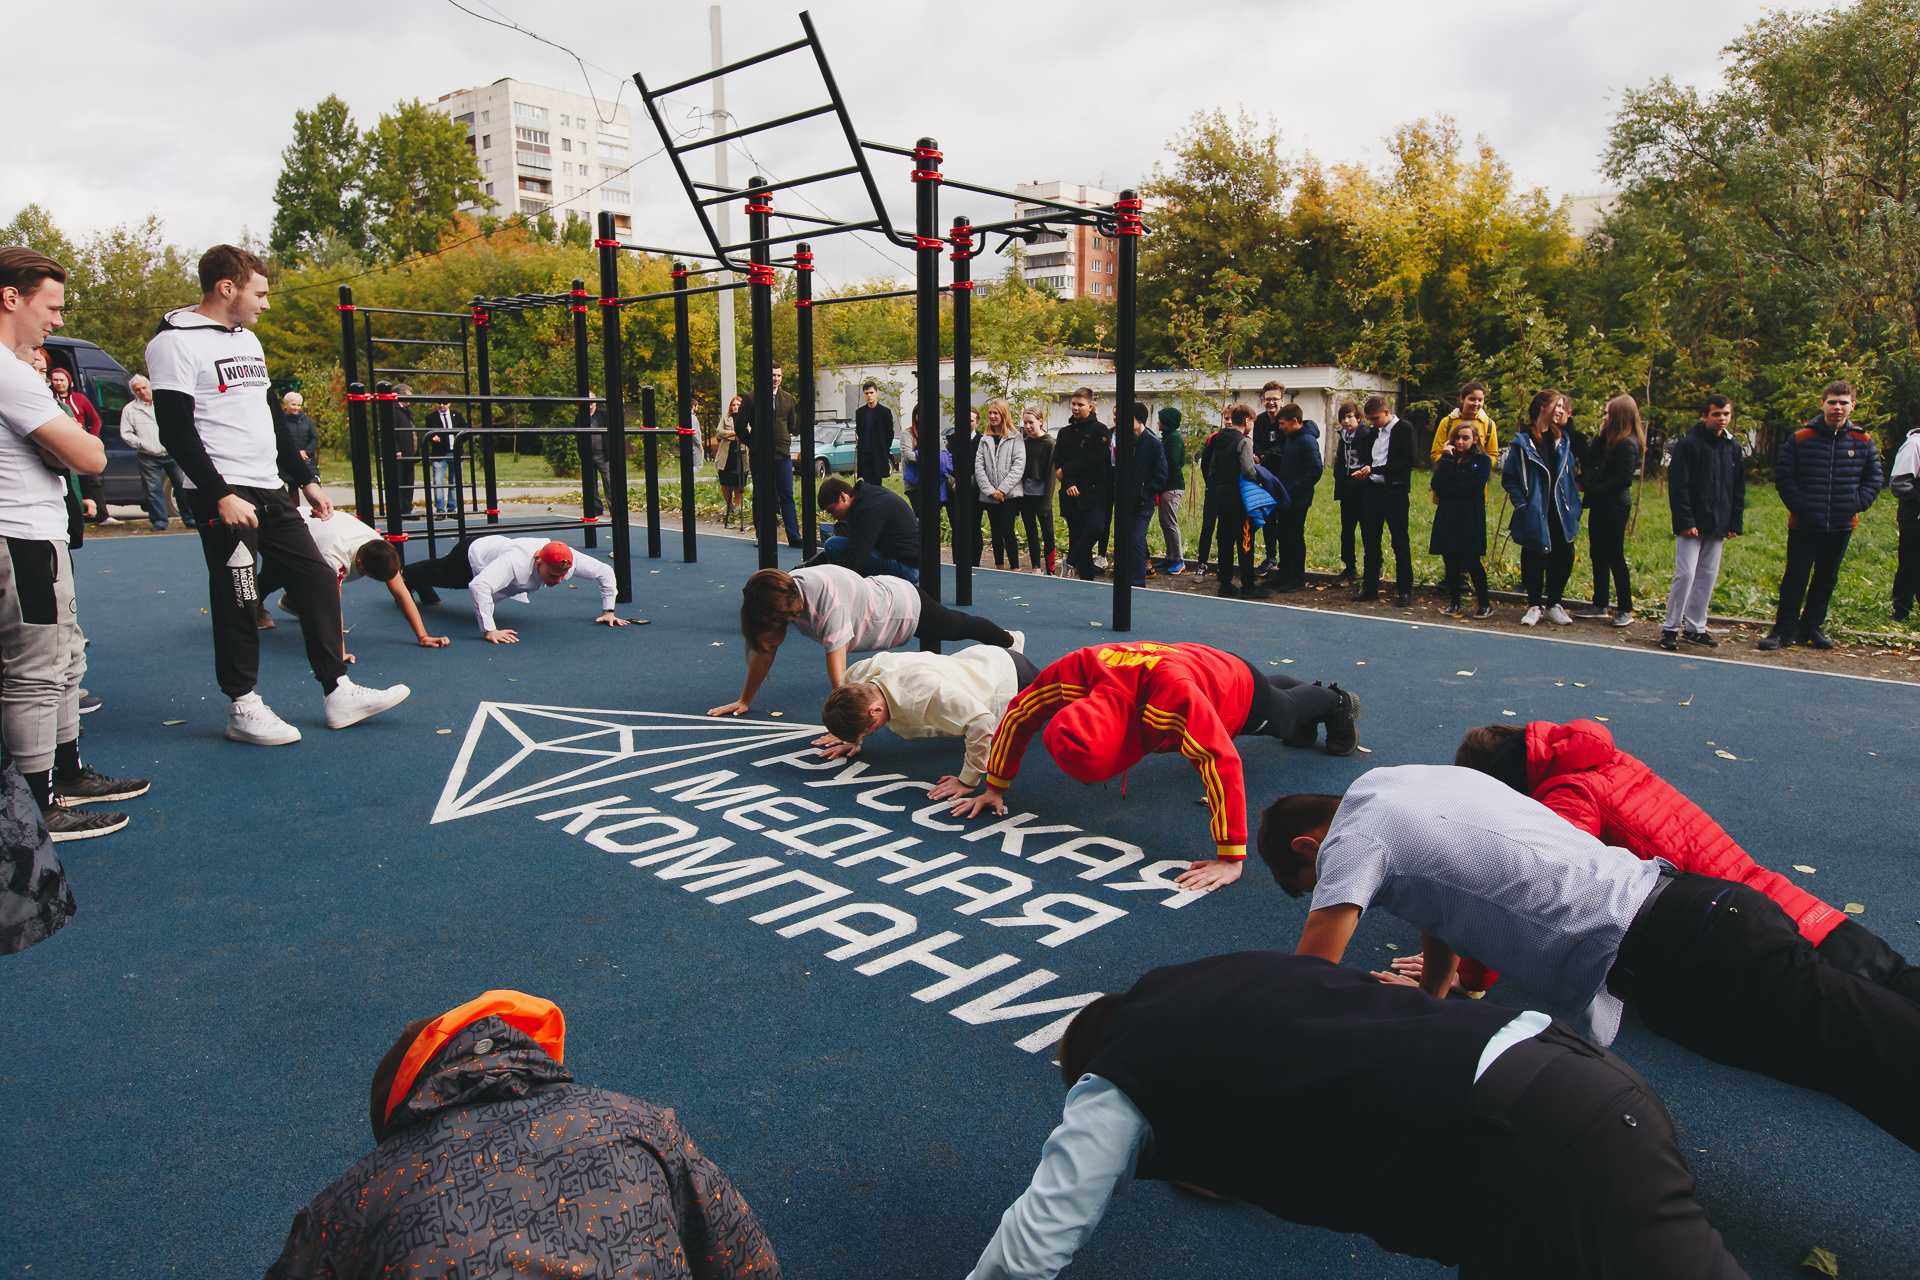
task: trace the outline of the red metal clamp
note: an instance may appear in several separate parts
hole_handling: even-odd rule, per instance
[[[398,400],[398,393],[388,392],[390,393],[374,393],[371,398],[375,400]]]
[[[409,535],[402,533],[400,534],[385,534],[386,540],[392,543],[402,543],[409,540]]]
[[[472,307],[471,312],[473,323],[477,326],[483,326],[490,323],[490,316],[486,309],[479,307]]]
[[[617,248],[621,246],[617,240],[596,238],[593,242],[594,247],[613,247]]]
[[[797,250],[794,255],[794,270],[809,271],[813,270],[814,254],[808,250]]]
[[[617,298],[600,298],[598,304],[604,307],[619,307],[621,305],[621,300]]]
[[[930,181],[939,182],[944,181],[944,174],[937,170],[913,169],[911,173],[911,180],[916,182],[923,181]]]
[[[955,290],[973,290],[975,287],[975,282],[969,280],[967,281],[953,281],[950,287]]]
[[[759,264],[750,264],[748,276],[748,282],[750,286],[774,286],[777,282],[776,274],[771,267]]]
[[[363,402],[368,401],[373,397],[364,393],[357,394],[353,393],[346,393],[345,398],[346,402]]]
[[[687,278],[690,274],[687,270],[681,269],[672,269],[670,273],[671,278],[678,280]]]
[[[916,250],[932,250],[937,251],[943,247],[946,242],[939,238],[928,238],[914,235]]]
[[[351,312],[357,310],[355,304],[349,303],[341,303],[336,306],[337,311]]]
[[[496,508],[492,508],[488,509],[485,509],[483,513],[487,515],[492,516],[500,514],[500,510]]]
[[[1116,201],[1114,207],[1118,216],[1118,224],[1115,229],[1115,235],[1139,236],[1143,234],[1143,226],[1141,214],[1142,201],[1138,199],[1125,199]]]
[[[793,304],[797,308],[811,308],[815,305],[811,299],[796,299]]]
[[[750,214],[765,214],[770,215],[774,213],[773,207],[769,204],[762,204],[758,205],[749,203],[745,208],[745,211]]]
[[[944,158],[942,151],[936,149],[915,147],[913,154],[916,159],[940,161]]]

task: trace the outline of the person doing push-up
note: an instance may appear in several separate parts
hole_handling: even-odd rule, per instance
[[[517,631],[496,628],[495,606],[502,597],[528,603],[531,592],[559,585],[578,574],[599,584],[602,612],[592,621],[611,626],[627,626],[630,621],[615,616],[616,582],[612,568],[557,541],[490,535],[459,540],[442,558],[408,564],[402,572],[407,588],[418,593],[422,604],[435,605],[441,601],[436,588],[468,588],[476,619],[485,639],[494,643],[518,643]]]

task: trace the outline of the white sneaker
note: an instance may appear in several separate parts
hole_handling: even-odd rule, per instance
[[[328,728],[338,729],[348,727],[405,701],[410,695],[410,688],[402,683],[383,690],[358,686],[343,675],[332,692],[323,699]]]
[[[230,704],[225,735],[232,740],[258,745],[284,745],[300,741],[301,731],[279,718],[256,692],[250,692]]]
[[[1031,570],[1032,576],[1047,576],[1046,571],[1043,565],[1034,565]]]
[[[1543,611],[1540,606],[1530,606],[1523,615],[1521,619],[1521,625],[1531,627],[1537,625],[1541,618]]]
[[[1101,555],[1097,555],[1092,559],[1095,567],[1102,570],[1106,570],[1111,566],[1108,557]]]
[[[1555,605],[1548,608],[1546,616],[1549,621],[1555,624],[1564,626],[1572,624],[1573,619],[1561,605]]]
[[[1026,639],[1024,631],[1014,630],[1008,633],[1013,637],[1013,643],[1010,647],[1011,652],[1024,654],[1024,647]]]

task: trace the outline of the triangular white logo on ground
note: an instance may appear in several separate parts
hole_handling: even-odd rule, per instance
[[[435,810],[433,824],[478,815],[727,756],[817,737],[825,731],[822,726],[699,715],[578,708],[514,703],[481,702],[477,708]]]

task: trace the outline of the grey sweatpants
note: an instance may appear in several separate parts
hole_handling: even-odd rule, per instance
[[[0,737],[22,773],[37,773],[53,766],[56,745],[75,741],[79,734],[79,686],[86,669],[85,638],[78,623],[68,543],[7,537],[0,541]]]
[[[1158,523],[1164,537],[1166,560],[1170,564],[1184,561],[1181,530],[1178,521],[1185,490],[1167,490],[1160,494],[1157,509]]]

